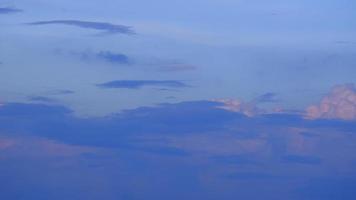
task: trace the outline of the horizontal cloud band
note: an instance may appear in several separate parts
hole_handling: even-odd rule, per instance
[[[105,32],[112,33],[118,33],[130,35],[135,34],[135,33],[130,26],[111,24],[112,23],[96,22],[85,21],[73,20],[52,20],[50,21],[40,21],[29,23],[27,24],[30,25],[41,25],[58,24],[75,26],[83,28],[93,29],[107,31]]]
[[[180,81],[172,80],[114,80],[116,81],[112,81],[100,84],[97,84],[98,87],[103,88],[118,88],[135,89],[139,89],[145,86],[157,86],[164,87],[179,88],[188,87],[188,85]]]
[[[22,10],[14,8],[7,7],[3,7],[1,8],[0,6],[0,14],[8,14],[13,13],[22,12]]]

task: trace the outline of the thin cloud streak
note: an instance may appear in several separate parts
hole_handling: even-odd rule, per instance
[[[132,29],[132,27],[123,25],[118,25],[109,23],[101,22],[82,21],[78,20],[51,20],[49,21],[39,21],[35,22],[27,23],[27,25],[34,25],[32,26],[45,25],[58,24],[65,25],[74,26],[82,28],[92,29],[106,31],[104,32],[115,34],[122,34],[131,35],[136,34]]]
[[[177,88],[181,88],[188,87],[188,85],[180,81],[174,80],[114,80],[116,81],[112,81],[100,84],[97,84],[98,87],[103,88],[118,88],[135,89],[139,89],[145,86],[155,86],[164,87]]]
[[[22,12],[22,10],[20,9],[8,7],[0,7],[0,14],[8,14]]]

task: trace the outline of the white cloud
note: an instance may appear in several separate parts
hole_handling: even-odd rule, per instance
[[[316,119],[320,118],[333,119],[356,120],[356,89],[354,84],[348,84],[344,85],[335,86],[329,94],[324,97],[318,105],[313,105],[307,108],[306,113],[306,117],[310,119]]]
[[[251,103],[245,102],[239,100],[229,99],[215,99],[212,101],[222,103],[222,105],[217,108],[219,108],[224,109],[229,111],[242,113],[248,116],[254,116],[265,112],[263,110],[258,108],[255,103]]]

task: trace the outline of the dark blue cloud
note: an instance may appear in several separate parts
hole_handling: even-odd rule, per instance
[[[112,63],[125,64],[129,64],[129,59],[126,55],[117,53],[115,53],[108,51],[102,51],[98,53],[97,56],[100,59],[102,59],[108,62]]]
[[[69,55],[74,56],[81,59],[81,60],[90,63],[88,64],[93,64],[93,61],[102,61],[107,63],[114,64],[128,65],[132,63],[132,61],[127,55],[120,53],[109,51],[104,51],[94,52],[90,50],[87,50],[79,52],[72,51],[68,52]],[[56,53],[61,55],[65,52],[61,50],[56,50]]]
[[[344,126],[355,127],[355,123],[330,122],[310,121],[296,115],[291,116],[283,114],[277,115],[264,115],[251,118],[239,113],[231,112],[217,108],[222,104],[208,101],[197,101],[195,102],[185,102],[173,104],[164,104],[154,107],[143,107],[131,110],[121,111],[123,112],[103,118],[83,119],[74,117],[72,111],[65,107],[61,106],[38,104],[24,104],[16,103],[6,104],[0,107],[0,131],[10,132],[16,130],[27,130],[44,137],[61,140],[65,142],[84,145],[105,146],[115,147],[127,142],[127,137],[144,134],[159,134],[188,135],[192,133],[209,132],[220,131],[231,132],[229,127],[236,124],[241,129],[235,137],[242,139],[249,139],[258,138],[260,134],[258,130],[268,127],[268,129],[278,129],[281,127],[296,127],[316,129],[321,128],[327,128],[342,129]],[[306,157],[300,157],[291,155],[283,158],[287,162],[317,162],[318,158]],[[17,121],[16,125],[9,123],[11,121]],[[351,131],[348,127],[342,131]]]
[[[129,35],[135,34],[135,33],[130,26],[111,24],[112,23],[96,22],[85,21],[73,20],[52,20],[50,21],[40,21],[29,23],[26,24],[31,25],[41,25],[60,24],[74,26],[80,27],[83,28],[99,30],[105,31],[106,33],[119,34],[117,33]]]
[[[188,87],[188,85],[183,82],[175,80],[114,80],[116,81],[112,81],[100,84],[97,84],[98,87],[103,88],[118,88],[135,89],[139,89],[145,86],[153,86],[162,87],[177,88],[181,88]]]
[[[269,92],[270,93],[266,93],[254,99],[254,102],[258,103],[262,103],[275,102],[276,100],[275,98],[277,94]]]
[[[314,197],[330,194],[335,195],[333,199],[344,199],[339,197],[351,197],[354,193],[350,184],[342,180],[337,184],[346,186],[336,188],[320,183],[313,183],[310,187],[316,188],[311,191],[302,190],[297,196],[291,190],[300,188],[300,184],[321,175],[327,178],[338,176],[330,173],[330,169],[351,170],[343,163],[354,155],[353,141],[348,142],[352,135],[350,129],[341,130],[345,125],[351,127],[350,122],[346,123],[338,121],[308,121],[297,115],[262,115],[254,117],[248,117],[241,114],[217,108],[221,103],[206,101],[196,101],[171,104],[161,104],[154,107],[142,107],[99,118],[79,118],[73,115],[73,111],[63,106],[53,105],[10,103],[0,106],[0,139],[10,137],[20,138],[33,137],[44,138],[68,145],[76,145],[94,148],[98,147],[110,152],[102,156],[96,152],[78,157],[65,158],[52,156],[48,160],[36,155],[32,159],[26,155],[18,159],[10,154],[10,150],[0,152],[0,175],[5,182],[0,181],[0,197],[14,199],[22,195],[36,199],[66,199],[74,193],[79,195],[77,199],[85,199],[85,191],[93,187],[98,180],[102,181],[106,192],[112,194],[105,199],[122,199],[120,195],[127,193],[138,199],[145,199],[135,196],[141,193],[136,191],[137,186],[129,184],[140,182],[139,188],[146,197],[151,195],[153,199],[167,199],[160,195],[154,196],[164,187],[168,199],[193,199],[192,194],[204,194],[218,184],[224,189],[215,191],[216,199],[236,199],[236,197],[252,197],[250,199],[273,199],[277,196],[286,199],[295,199],[300,195]],[[313,153],[324,152],[320,155],[315,156],[311,154],[300,156],[292,140],[295,137],[302,137],[302,141],[312,144],[317,141],[317,145],[325,143]],[[65,191],[60,195],[53,195],[54,189],[60,187]],[[16,147],[16,151],[24,150],[31,152],[32,148]],[[288,129],[301,129],[300,134],[295,132],[290,133]],[[1,160],[4,155],[9,155],[11,160]],[[306,131],[317,136],[303,136]],[[325,186],[330,187],[328,191],[323,193],[322,188]],[[331,131],[332,137],[327,136],[331,128],[339,131]],[[262,193],[256,193],[256,188],[263,188]],[[67,151],[53,147],[51,151]],[[340,150],[345,158],[336,156]],[[198,199],[208,199],[209,195],[205,195]],[[112,193],[118,188],[122,188],[119,193]],[[274,192],[279,190],[286,191],[282,194]],[[339,138],[335,142],[329,138]],[[328,162],[319,161],[328,158]],[[356,177],[347,172],[347,176]],[[236,191],[236,184],[241,187]],[[17,182],[7,180],[22,180]],[[19,179],[23,175],[26,179]],[[179,196],[183,192],[186,196]],[[325,156],[320,159],[316,156]]]
[[[129,136],[140,135],[146,133],[152,133],[159,134],[163,133],[180,134],[185,134],[197,131],[219,130],[223,123],[225,123],[233,119],[243,117],[239,114],[227,112],[218,108],[214,108],[217,104],[213,102],[186,102],[179,104],[165,104],[155,108],[145,107],[132,110],[128,110],[108,118],[100,119],[82,119],[73,117],[71,110],[61,106],[52,106],[40,104],[7,104],[1,107],[0,112],[0,118],[4,120],[0,126],[0,131],[22,132],[31,130],[41,136],[59,140],[68,143],[75,144],[114,147],[128,146],[127,140]],[[17,121],[19,124],[15,126],[11,125],[10,121]],[[190,118],[182,117],[188,115]],[[105,135],[101,134],[105,131]]]
[[[54,90],[49,92],[46,94],[53,95],[65,95],[72,94],[76,93],[72,90]]]
[[[13,13],[22,12],[22,10],[16,8],[6,7],[0,7],[0,14],[9,14]]]

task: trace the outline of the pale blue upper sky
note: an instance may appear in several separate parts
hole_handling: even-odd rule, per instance
[[[50,90],[68,89],[76,91],[72,96],[56,96],[59,102],[70,106],[81,114],[100,115],[123,109],[164,102],[174,102],[188,100],[202,100],[216,98],[235,98],[248,100],[267,92],[278,93],[279,105],[290,109],[301,108],[315,102],[333,85],[355,81],[356,47],[356,22],[355,3],[349,0],[335,1],[293,1],[226,0],[220,1],[215,0],[171,1],[156,0],[152,1],[122,1],[104,0],[99,2],[94,0],[84,1],[55,0],[51,1],[31,0],[1,1],[1,7],[21,9],[22,12],[1,14],[0,51],[1,68],[0,91],[2,101],[24,101],[29,96],[43,96]],[[100,90],[94,85],[113,80],[176,80],[183,81],[192,87],[182,88],[178,91],[159,90],[148,87],[138,90]],[[72,20],[107,23],[130,26],[136,35],[116,34],[108,34],[104,31],[60,24],[51,24],[32,26],[25,23],[55,20]],[[108,62],[95,56],[101,52],[108,52],[125,55],[130,60],[129,64]]]

